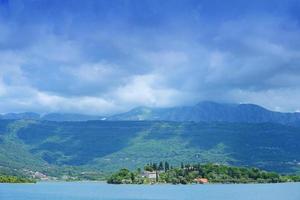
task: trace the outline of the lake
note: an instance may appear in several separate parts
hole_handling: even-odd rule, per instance
[[[0,199],[3,200],[197,200],[201,199],[208,200],[281,200],[300,200],[300,183],[268,184],[247,184],[225,185],[218,184],[204,185],[111,185],[103,183],[83,182],[51,182],[47,183],[27,184],[0,184]]]

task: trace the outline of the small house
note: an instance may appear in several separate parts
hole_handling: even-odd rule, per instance
[[[198,178],[194,179],[195,182],[199,184],[205,184],[209,182],[208,179],[204,178]]]
[[[144,171],[142,175],[144,177],[151,179],[155,179],[156,180],[158,175],[156,171],[151,172],[149,171]]]

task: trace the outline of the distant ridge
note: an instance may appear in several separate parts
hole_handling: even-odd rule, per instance
[[[100,116],[87,115],[72,113],[50,113],[43,115],[41,115],[37,113],[27,112],[23,112],[25,113],[9,113],[1,115],[0,114],[0,119],[9,119],[18,120],[22,119],[33,120],[52,121],[82,121],[97,120],[101,120],[104,118]]]
[[[193,106],[188,106],[168,108],[158,108],[140,107],[132,109],[131,111],[109,117],[108,116],[108,120],[154,120],[177,121],[181,122],[185,121],[206,122],[229,122],[264,123],[268,122],[273,123],[277,123],[289,125],[300,125],[300,113],[284,113],[272,111],[266,109],[260,106],[253,104],[229,104],[212,102],[208,101],[204,101],[197,104]]]
[[[88,115],[81,114],[63,113],[50,113],[43,116],[41,116],[41,120],[56,121],[82,121],[97,120],[101,120],[104,118],[100,116]]]
[[[278,123],[286,125],[293,125],[300,126],[300,113],[287,113],[271,111],[255,104],[235,104],[219,103],[208,101],[204,101],[192,106],[186,106],[167,108],[161,108],[139,107],[133,109],[127,112],[122,113],[106,117],[80,114],[56,113],[51,113],[44,115],[40,115],[36,113],[29,112],[21,113],[11,113],[0,115],[0,119],[31,119],[36,120],[59,121],[79,121],[100,120],[123,121],[142,121],[146,120],[153,121],[175,121],[182,122],[186,121],[203,122],[232,122],[255,123]]]

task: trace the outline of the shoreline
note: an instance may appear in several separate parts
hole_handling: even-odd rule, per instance
[[[79,184],[92,183],[102,185],[122,186],[130,185],[135,186],[160,186],[164,185],[183,186],[193,186],[200,185],[198,186],[213,185],[269,185],[288,184],[299,184],[300,182],[290,182],[270,183],[216,183],[198,184],[194,183],[188,184],[180,184],[164,183],[144,184],[110,184],[105,181],[90,181],[87,180],[83,181],[38,181],[35,183],[0,183],[0,185],[5,184],[18,185],[24,185],[31,184],[29,185],[42,184],[50,184],[54,183],[69,184],[67,183],[73,184],[71,183]]]

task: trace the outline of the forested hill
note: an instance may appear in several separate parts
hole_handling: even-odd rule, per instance
[[[46,169],[54,166],[77,166],[110,171],[124,167],[135,168],[152,161],[164,160],[174,164],[182,162],[197,163],[217,163],[241,166],[252,166],[279,172],[296,172],[300,166],[300,150],[298,146],[300,139],[300,128],[270,123],[251,124],[245,123],[203,122],[199,123],[191,122],[136,121],[98,121],[76,122],[60,122],[25,120],[0,120],[0,166],[6,166],[16,168],[33,168]]]

